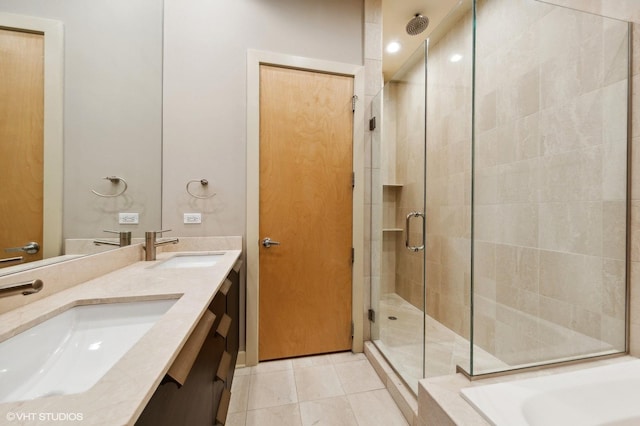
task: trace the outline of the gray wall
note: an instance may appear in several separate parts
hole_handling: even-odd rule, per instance
[[[162,0],[96,0],[92,1],[78,0],[0,0],[0,12],[32,16],[62,21],[64,28],[64,238],[101,236],[103,229],[118,229],[117,212],[140,212],[140,225],[129,227],[137,235],[142,235],[144,229],[160,227],[162,92]],[[123,197],[107,199],[98,197],[91,193],[91,188],[107,193],[118,189],[102,178],[109,175],[118,175],[128,180],[129,188]]]
[[[363,64],[363,0],[311,0],[165,1],[164,8],[161,0],[93,0],[0,0],[0,11],[54,19],[64,22],[65,39],[64,166],[64,238],[110,237],[102,229],[126,229],[141,237],[146,230],[162,227],[174,230],[169,235],[196,236],[245,235],[246,79],[246,49],[255,49],[355,64]],[[186,194],[185,185],[190,179],[209,179],[209,189],[217,195],[209,200],[197,200]],[[102,177],[119,174],[129,182],[129,188],[123,197],[99,198],[91,193],[91,188],[109,194],[119,189]],[[139,212],[140,225],[118,225],[118,212]],[[183,213],[200,212],[203,216],[202,225],[183,225]],[[200,191],[199,185],[193,185],[194,192]]]
[[[230,2],[204,0],[165,0],[163,180],[163,227],[173,229],[172,235],[196,236],[209,235],[245,235],[246,139],[246,60],[247,48],[354,64],[363,64],[363,0],[268,0],[242,0]],[[185,185],[190,179],[208,178],[209,190],[217,194],[209,200],[197,200],[186,194]],[[200,212],[204,216],[202,225],[183,225],[184,212]]]

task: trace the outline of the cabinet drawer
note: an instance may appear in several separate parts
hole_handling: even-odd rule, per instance
[[[224,388],[222,393],[215,418],[216,422],[216,425],[224,425],[226,422],[227,415],[230,403],[231,393],[228,389]]]
[[[227,295],[232,285],[231,281],[229,279],[225,279],[224,283],[220,287],[213,300],[209,306],[209,310],[210,310],[217,316],[221,317],[227,310]]]

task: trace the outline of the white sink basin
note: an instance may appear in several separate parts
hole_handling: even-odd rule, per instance
[[[62,395],[84,392],[93,386],[155,323],[178,299],[75,306],[7,340],[0,343],[0,403],[4,402],[28,400],[54,395]]]
[[[193,254],[177,255],[166,260],[158,264],[155,268],[163,269],[180,268],[201,268],[214,266],[225,253],[208,253],[206,254]]]

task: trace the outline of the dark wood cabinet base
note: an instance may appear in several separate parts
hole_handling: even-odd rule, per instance
[[[177,379],[167,374],[138,419],[136,425],[163,426],[224,425],[231,395],[231,388],[239,346],[239,293],[241,260],[234,267],[209,306],[209,310],[215,315],[215,320],[202,344],[196,358],[186,376],[186,380],[183,378]],[[177,356],[176,363],[182,358],[190,358]],[[186,344],[184,350],[193,350],[193,346],[188,349]]]

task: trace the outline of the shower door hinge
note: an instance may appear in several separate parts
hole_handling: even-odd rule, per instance
[[[370,131],[374,131],[376,128],[376,118],[374,115],[369,121],[369,129]]]
[[[358,97],[357,95],[353,95],[352,98],[352,112],[355,112],[356,105],[357,99],[358,101]]]
[[[351,177],[351,182],[352,190],[355,186],[355,172],[352,172]]]
[[[373,309],[369,309],[368,312],[368,318],[370,322],[374,322],[375,324],[375,311]]]

